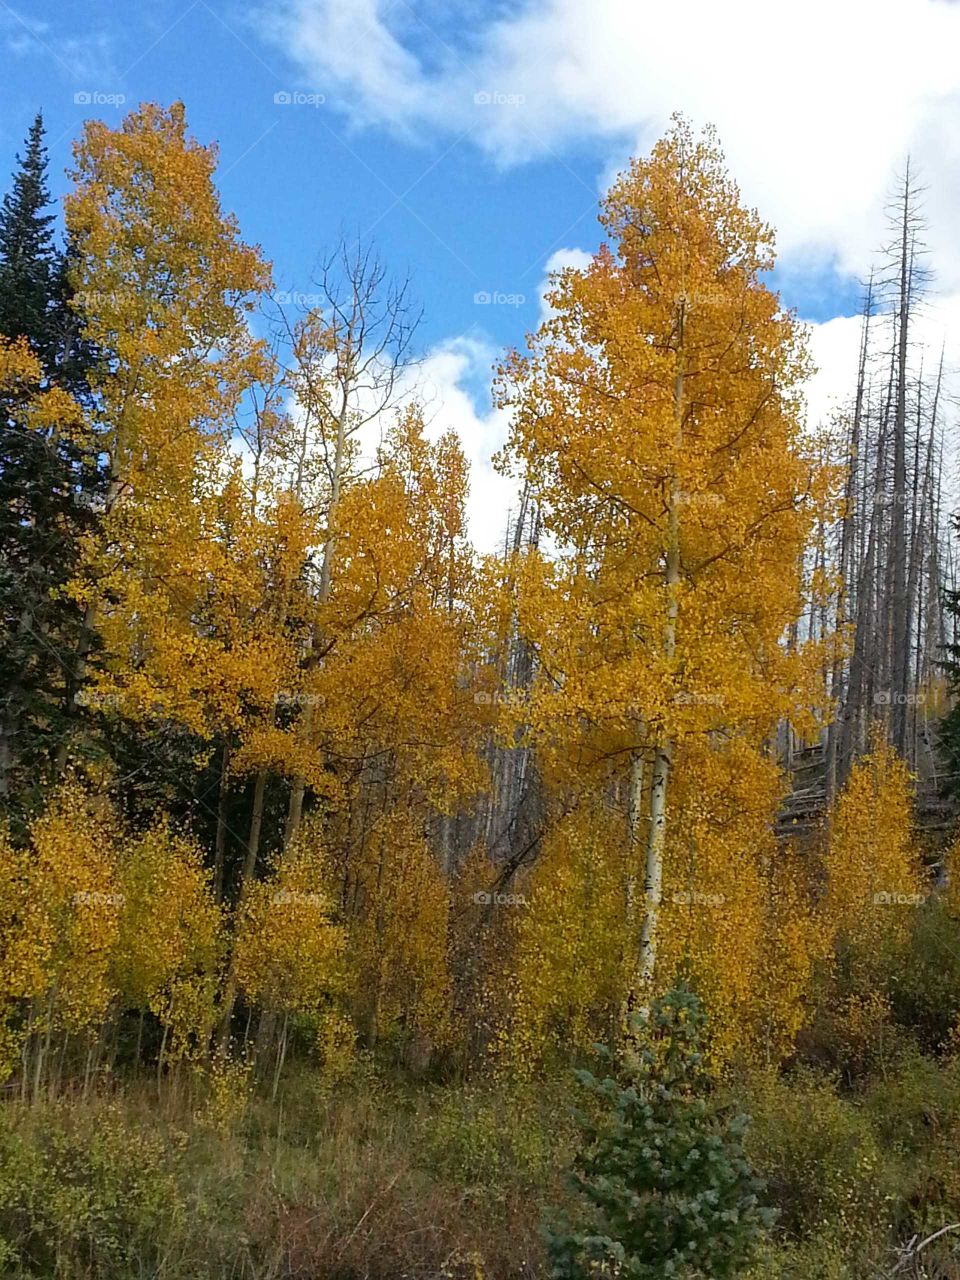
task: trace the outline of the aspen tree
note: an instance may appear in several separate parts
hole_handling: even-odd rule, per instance
[[[520,591],[519,622],[536,649],[540,676],[527,710],[531,734],[557,755],[593,734],[598,760],[645,758],[650,774],[646,831],[631,831],[631,846],[642,851],[642,900],[634,987],[645,990],[655,972],[672,775],[680,746],[688,737],[742,735],[759,744],[783,717],[805,725],[822,696],[818,656],[806,645],[788,653],[781,638],[803,609],[800,563],[808,535],[836,480],[810,453],[801,436],[799,388],[809,369],[801,328],[763,281],[773,264],[772,232],[743,206],[712,134],[699,139],[678,119],[666,137],[616,181],[602,204],[601,221],[609,238],[585,269],[560,272],[549,299],[553,313],[529,341],[529,354],[510,356],[499,373],[499,404],[512,410],[514,427],[503,463],[527,477],[560,556],[538,575],[535,556]],[[635,824],[641,805],[628,806]]]
[[[83,314],[84,337],[101,355],[89,379],[93,400],[89,416],[97,449],[105,458],[108,484],[100,526],[86,544],[84,562],[71,590],[85,608],[85,632],[75,662],[69,697],[73,704],[84,681],[94,632],[120,656],[136,647],[136,636],[148,646],[166,642],[166,664],[190,663],[196,643],[187,626],[196,589],[214,569],[203,557],[208,545],[204,501],[215,479],[241,396],[263,370],[264,348],[250,336],[246,313],[269,284],[269,271],[257,251],[241,242],[235,219],[223,213],[213,181],[217,153],[188,136],[183,105],[178,103],[167,110],[149,103],[130,113],[118,129],[90,120],[75,150],[74,188],[65,201],[67,229],[75,251],[75,296]],[[65,765],[69,744],[65,736],[58,763]]]

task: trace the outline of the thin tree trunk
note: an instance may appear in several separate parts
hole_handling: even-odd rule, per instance
[[[260,768],[256,776],[246,854],[243,868],[240,894],[245,886],[254,875],[259,851],[265,802],[265,795],[268,773],[265,768]]]
[[[225,733],[222,747],[219,778],[217,816],[214,855],[214,893],[218,902],[222,902],[226,841],[228,824],[227,818],[229,791],[230,740],[229,735]]]
[[[894,485],[891,538],[892,566],[892,596],[891,600],[893,635],[891,662],[891,722],[893,743],[902,755],[906,748],[907,703],[909,664],[909,614],[907,592],[906,502],[907,496],[906,461],[906,384],[912,272],[909,239],[911,186],[908,160],[903,192],[898,312],[896,405],[894,423]]]
[[[851,432],[840,554],[840,588],[837,604],[836,628],[838,635],[848,622],[850,610],[850,599],[856,576],[854,570],[857,483],[860,470],[861,428],[866,376],[866,363],[869,346],[869,330],[872,307],[872,273],[865,298],[857,386]],[[838,786],[838,752],[846,735],[844,731],[850,710],[847,699],[845,655],[838,648],[831,677],[831,696],[837,701],[828,731],[826,757],[825,790],[828,815]]]
[[[665,842],[667,810],[667,793],[672,763],[672,746],[667,740],[655,746],[651,784],[650,828],[646,849],[644,889],[645,908],[640,937],[640,956],[639,977],[642,990],[646,990],[654,977],[657,951],[657,931],[662,895],[663,861]]]
[[[286,1054],[287,1045],[289,1014],[285,1011],[280,1035],[272,1091],[272,1101],[276,1102],[278,1089]]]
[[[267,770],[262,768],[257,773],[254,789],[253,805],[246,852],[238,898],[238,912],[242,905],[247,886],[254,877],[261,835],[267,778]],[[219,1047],[224,1053],[228,1046],[233,1013],[237,995],[237,981],[233,955],[231,957],[227,979],[225,986],[220,1015],[220,1028]]]
[[[628,932],[632,931],[636,907],[636,892],[639,869],[641,842],[641,828],[643,820],[643,808],[645,773],[644,752],[636,748],[631,759],[627,801],[628,868],[626,888],[626,911]]]
[[[350,392],[349,386],[344,392],[337,422],[337,431],[328,519],[328,525],[333,526],[339,504],[347,439]],[[304,775],[300,774],[293,778],[284,833],[284,850],[288,849],[297,836],[302,820],[306,781]],[[324,545],[318,600],[321,605],[327,602],[331,591],[333,558],[335,547],[335,537],[331,528]],[[305,742],[309,745],[314,722],[313,703],[309,696],[301,717],[301,734]]]
[[[169,1028],[167,1023],[164,1022],[161,1043],[158,1055],[157,1072],[157,1083],[158,1093],[161,1087],[165,1054]]]
[[[654,977],[657,953],[657,932],[661,905],[668,793],[673,757],[673,745],[668,735],[663,735],[654,743],[651,784],[650,823],[647,837],[644,882],[644,912],[640,935],[638,977],[641,993],[647,994]],[[680,498],[675,474],[671,479],[668,500],[667,535],[665,580],[666,614],[663,632],[663,657],[670,664],[675,656],[680,573],[679,522],[678,513]],[[674,380],[673,399],[676,445],[682,442],[684,375],[684,304],[680,303],[678,320],[677,372]]]

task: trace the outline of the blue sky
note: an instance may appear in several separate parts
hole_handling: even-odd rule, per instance
[[[336,90],[327,88],[322,105],[274,103],[275,93],[310,96],[305,79],[234,3],[157,0],[149,5],[36,3],[17,20],[10,9],[0,8],[8,48],[16,47],[3,90],[3,168],[9,172],[33,111],[43,108],[54,182],[61,191],[71,143],[89,114],[118,123],[126,109],[142,100],[185,101],[192,132],[203,141],[216,140],[221,156],[219,179],[224,205],[238,214],[245,238],[259,242],[273,262],[279,289],[309,291],[311,271],[319,255],[342,231],[372,236],[395,271],[412,273],[414,289],[425,307],[423,338],[427,345],[477,325],[496,344],[515,343],[538,318],[538,291],[550,252],[568,244],[596,245],[597,174],[604,158],[588,147],[508,169],[455,138],[422,136],[399,140],[386,130],[353,126]],[[474,304],[477,293],[525,298],[522,303]],[[93,104],[74,103],[77,92],[94,95]],[[123,95],[122,105],[101,100]]]
[[[960,254],[953,237],[960,178],[960,6],[933,0],[819,0],[770,7],[756,0],[679,0],[668,8],[641,0],[519,0],[509,7],[476,0],[261,0],[157,0],[141,3],[0,0],[0,39],[4,46],[0,169],[8,173],[35,110],[45,112],[54,189],[62,194],[72,141],[90,114],[115,123],[140,100],[185,101],[193,134],[220,147],[219,182],[225,204],[274,263],[277,289],[310,292],[313,264],[341,233],[370,235],[393,270],[409,273],[424,310],[422,341],[437,402],[462,434],[477,471],[477,503],[503,502],[484,461],[502,438],[504,424],[489,408],[489,369],[498,352],[537,324],[546,269],[596,247],[598,195],[632,152],[646,150],[677,109],[699,124],[715,122],[745,197],[779,228],[782,256],[776,279],[786,304],[814,323],[814,351],[823,372],[812,396],[819,410],[850,376],[861,278],[883,236],[883,199],[907,150],[924,170],[945,316],[960,298]]]

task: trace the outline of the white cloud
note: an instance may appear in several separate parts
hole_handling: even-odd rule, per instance
[[[508,416],[492,406],[490,399],[491,372],[499,352],[483,338],[465,335],[447,340],[429,350],[420,364],[406,373],[385,413],[377,414],[375,401],[368,397],[362,407],[376,415],[359,430],[360,467],[372,466],[384,435],[403,406],[415,400],[423,406],[427,438],[434,441],[451,428],[458,435],[468,464],[470,489],[467,512],[470,535],[475,547],[483,553],[495,551],[502,545],[509,512],[517,507],[517,484],[495,472],[491,459],[507,441]],[[232,442],[248,479],[253,475],[253,459],[249,447],[238,434]],[[302,421],[302,410],[292,398],[285,407],[298,421]]]
[[[811,426],[830,423],[836,412],[846,412],[855,391],[861,338],[861,318],[840,316],[810,327],[810,350],[817,370],[806,386],[807,423]]]
[[[498,352],[483,340],[465,336],[443,343],[429,352],[421,369],[420,394],[424,401],[433,439],[449,429],[456,430],[470,467],[470,491],[468,515],[472,539],[481,552],[490,552],[502,545],[509,510],[517,506],[517,487],[513,480],[501,476],[494,470],[491,459],[507,440],[508,415],[494,407],[480,408],[477,391],[483,387],[488,401],[491,373]]]
[[[470,465],[471,493],[468,510],[472,538],[481,551],[496,551],[502,544],[509,511],[517,506],[517,484],[495,472],[490,459],[508,439],[509,415],[489,406],[489,383],[499,351],[485,339],[466,334],[433,347],[421,367],[416,393],[425,402],[431,439],[451,427],[457,432]],[[838,413],[849,411],[855,389],[861,338],[860,316],[838,316],[824,322],[809,324],[809,346],[816,370],[804,390],[807,425],[829,424]],[[949,343],[949,334],[960,334],[960,294],[933,297],[919,307],[911,329],[911,369],[918,372],[922,355],[925,382],[931,383],[946,341],[944,399],[960,399],[960,368]],[[584,268],[591,255],[575,246],[557,250],[548,260],[538,292],[541,302],[541,320],[550,312],[545,300],[550,273],[567,267]],[[887,345],[883,331],[888,319],[882,312],[873,321],[874,380],[884,380],[877,363]]]
[[[91,87],[103,92],[114,92],[119,79],[114,58],[114,42],[111,33],[90,31],[80,36],[66,35],[48,22],[38,18],[28,10],[26,18],[5,4],[0,14],[0,40],[6,50],[18,58],[37,57],[43,59],[53,58],[56,66],[73,81],[87,81],[89,84],[78,84],[77,88]]]
[[[960,6],[935,0],[811,0],[800,6],[757,0],[679,0],[667,6],[628,0],[527,0],[525,7],[443,43],[444,56],[429,63],[416,51],[432,42],[420,24],[399,25],[407,7],[374,0],[343,6],[335,0],[274,0],[263,29],[283,45],[304,76],[359,124],[377,124],[407,133],[469,130],[471,139],[501,163],[520,162],[584,137],[597,137],[620,162],[631,149],[646,149],[678,108],[698,123],[715,122],[745,196],[777,227],[784,251],[817,260],[834,257],[841,270],[862,271],[883,233],[882,202],[898,164],[910,150],[929,184],[928,207],[939,238],[931,237],[947,287],[960,286],[960,249],[952,244],[952,211],[960,200]]]
[[[581,270],[587,267],[592,259],[592,255],[587,251],[577,248],[559,248],[548,259],[545,265],[545,276],[539,291],[540,309],[540,321],[545,320],[551,314],[552,310],[547,301],[546,295],[552,286],[551,275],[567,268],[573,268]]]
[[[849,410],[855,392],[861,339],[861,318],[839,316],[810,327],[810,348],[817,370],[806,387],[807,419],[810,424],[828,423],[835,412]],[[925,384],[933,385],[942,350],[944,354],[944,383],[941,404],[950,419],[949,407],[960,391],[960,376],[956,356],[956,341],[951,342],[950,335],[960,334],[960,293],[934,297],[919,307],[910,330],[910,364],[912,377],[918,376],[922,365]],[[877,386],[886,378],[886,353],[889,349],[889,318],[880,313],[872,322],[871,346],[873,362],[868,374]]]

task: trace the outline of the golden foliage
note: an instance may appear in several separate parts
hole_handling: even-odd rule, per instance
[[[220,987],[231,1012],[235,986],[268,1031],[282,1015],[281,1070],[289,1020],[308,1024],[329,1081],[352,1071],[357,1041],[490,1042],[514,1071],[584,1050],[617,1029],[636,982],[651,806],[650,756],[668,761],[655,986],[688,975],[710,1009],[714,1060],[783,1059],[801,1028],[816,967],[832,949],[866,958],[905,938],[907,912],[924,887],[910,832],[910,783],[904,766],[880,739],[854,769],[831,818],[823,903],[798,852],[777,849],[772,832],[784,785],[766,743],[785,719],[802,735],[818,733],[831,643],[784,644],[806,605],[833,590],[822,569],[804,574],[804,550],[828,526],[839,477],[801,425],[800,384],[810,370],[803,329],[768,287],[773,234],[742,202],[711,132],[697,139],[683,121],[615,181],[600,210],[608,241],[585,267],[556,275],[544,324],[498,371],[497,401],[512,417],[502,467],[521,475],[551,547],[478,563],[466,535],[467,459],[452,433],[431,441],[418,404],[398,413],[369,466],[361,464],[355,407],[339,403],[332,367],[351,356],[335,318],[314,309],[290,330],[289,369],[251,334],[248,313],[269,290],[270,269],[219,205],[215,152],[188,135],[183,107],[143,105],[116,128],[90,120],[75,151],[74,188],[66,200],[78,316],[100,356],[84,408],[47,386],[28,344],[0,339],[0,393],[11,417],[42,432],[68,432],[105,459],[109,486],[70,588],[97,640],[80,695],[137,724],[172,726],[224,751],[226,780],[249,773],[303,787],[316,807],[260,880],[254,845],[231,919],[215,901],[201,849],[162,817],[131,835],[106,799],[67,779],[20,847],[0,831],[0,1069],[33,1037],[94,1036],[126,1010],[156,1017],[163,1029],[161,1062],[207,1051]],[[502,884],[480,841],[459,869],[446,836],[486,786],[492,742],[531,747],[548,815],[537,864]],[[227,1095],[247,1088],[246,1068],[217,1057],[208,1073],[210,1125],[232,1124]],[[884,1013],[871,992],[848,1007],[852,1040]],[[530,660],[531,688],[504,673],[519,650]]]
[[[118,994],[127,1007],[150,1011],[172,1030],[171,1053],[175,1058],[192,1048],[204,1048],[214,1022],[214,1003],[223,943],[223,921],[202,862],[200,850],[187,839],[173,835],[164,822],[157,822],[149,831],[126,845],[120,877],[122,904],[114,964]]]
[[[316,1014],[322,1011],[333,998],[343,993],[346,980],[344,962],[346,939],[345,930],[333,920],[326,879],[326,865],[318,844],[303,839],[263,880],[246,886],[237,924],[234,962],[239,986],[249,1001],[270,1012]]]
[[[77,784],[67,781],[53,797],[47,811],[30,826],[31,857],[27,866],[25,905],[15,946],[32,954],[32,984],[21,994],[33,997],[46,1023],[73,1032],[100,1026],[116,993],[111,963],[118,936],[123,897],[120,883],[116,837],[117,819],[106,799],[87,795]]]
[[[767,885],[763,872],[773,841],[771,830],[782,792],[782,782],[776,766],[742,741],[734,740],[722,748],[692,741],[677,760],[674,823],[667,837],[658,985],[667,986],[678,973],[685,971],[709,1008],[713,1055],[724,1063],[739,1053],[749,1053],[764,939],[771,924],[767,908]]]
[[[519,912],[514,981],[514,1005],[508,1023],[501,1028],[501,1050],[514,1068],[530,1068],[545,1057],[585,1049],[614,1030],[626,989],[629,956],[626,930],[626,853],[621,816],[600,804],[585,804],[558,820],[544,841],[543,852],[520,897],[524,900],[498,908]]]
[[[549,299],[554,313],[529,340],[530,355],[514,355],[500,371],[499,400],[513,412],[511,441],[503,459],[529,481],[562,555],[552,567],[531,560],[518,582],[519,625],[541,654],[543,675],[527,710],[527,721],[551,757],[569,752],[579,722],[595,727],[595,755],[618,743],[643,745],[654,737],[675,741],[710,732],[746,732],[758,743],[784,716],[805,724],[823,698],[815,646],[790,650],[780,642],[803,608],[802,552],[839,478],[808,450],[801,429],[798,388],[809,367],[802,330],[763,281],[773,261],[771,232],[742,206],[712,135],[697,140],[680,121],[645,160],[636,160],[606,196],[600,218],[612,239],[585,268],[558,273]],[[668,586],[664,577],[667,552],[677,539],[680,580]],[[683,378],[683,423],[675,422],[677,378]]]
[[[673,811],[664,882],[657,987],[664,990],[681,974],[697,988],[710,1013],[711,1053],[717,1066],[756,1059],[776,1063],[789,1054],[805,1018],[814,969],[830,944],[801,863],[776,845],[772,830],[784,783],[775,763],[736,739],[723,750],[693,740],[678,757]],[[535,1063],[572,1048],[583,1050],[615,1030],[636,962],[638,899],[643,870],[629,854],[623,812],[608,803],[589,800],[551,827],[540,858],[523,890],[527,904],[518,910],[512,1015],[501,1028],[502,1049],[512,1061]]]
[[[443,1042],[449,1033],[451,995],[447,948],[450,893],[444,878],[414,818],[406,812],[388,811],[378,822],[347,871],[344,887],[344,905],[350,924],[351,955],[359,981],[358,998],[361,1024],[369,1044],[397,1032],[422,1035],[435,1044]]]
[[[825,862],[827,882],[823,911],[830,931],[840,949],[853,949],[865,965],[888,949],[902,945],[909,931],[910,914],[924,898],[924,877],[913,842],[911,817],[912,781],[906,766],[877,730],[868,755],[855,763],[831,815]]]

